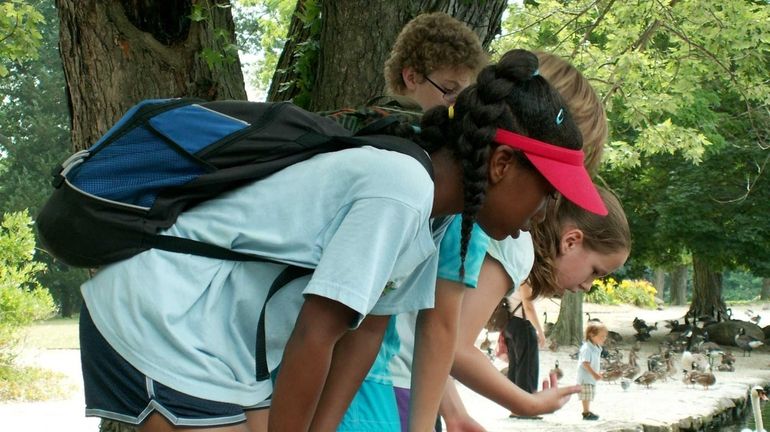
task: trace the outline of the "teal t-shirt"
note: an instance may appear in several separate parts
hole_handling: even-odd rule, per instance
[[[464,264],[465,275],[462,281],[460,275],[461,260],[460,253],[461,229],[462,218],[456,214],[441,242],[439,251],[438,278],[463,283],[468,287],[476,288],[481,267],[491,239],[477,224],[473,225]]]

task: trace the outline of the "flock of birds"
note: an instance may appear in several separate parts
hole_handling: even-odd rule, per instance
[[[653,332],[659,331],[658,323],[649,324],[639,317],[633,320],[632,325],[635,331],[633,343],[628,351],[627,361],[619,348],[624,338],[618,333],[610,330],[602,354],[602,380],[608,382],[619,382],[624,390],[630,389],[632,382],[650,389],[652,383],[676,379],[680,379],[686,387],[700,387],[707,389],[717,383],[714,371],[727,372],[735,371],[736,357],[730,349],[709,340],[709,327],[717,321],[706,316],[695,320],[689,320],[685,316],[685,323],[681,324],[678,319],[662,321],[669,332],[658,345],[658,350],[646,358],[646,368],[640,367],[640,352],[642,343],[649,341]],[[748,321],[733,320],[728,308],[727,320],[735,325],[725,327],[734,334],[731,338],[736,348],[742,351],[744,356],[750,356],[752,351],[763,345],[764,341],[746,334],[745,326],[740,323],[758,325],[761,319],[759,315],[747,309]],[[547,337],[554,325],[548,321],[544,312],[544,330]],[[557,360],[551,372],[556,373],[558,378],[564,376]],[[555,352],[559,346],[551,341],[550,349]],[[576,360],[579,354],[575,352],[569,356]],[[587,314],[589,321],[600,321]],[[720,334],[726,332],[722,327]],[[765,328],[770,331],[770,325]]]
[[[733,345],[745,356],[750,356],[752,352],[765,344],[764,340],[770,340],[770,324],[761,329],[765,336],[762,340],[747,334],[746,328],[760,325],[761,317],[750,310],[746,310],[747,320],[735,320],[727,308],[726,319],[719,323],[711,317],[701,317],[695,319],[685,316],[684,323],[674,320],[662,321],[664,328],[670,330],[662,339],[655,352],[647,356],[644,371],[640,364],[640,354],[642,343],[650,341],[653,332],[660,331],[657,322],[650,325],[641,318],[634,318],[632,325],[635,333],[625,361],[620,348],[624,341],[623,335],[608,329],[608,337],[603,348],[601,369],[603,382],[619,382],[623,390],[628,390],[635,383],[650,389],[653,383],[678,379],[688,388],[701,387],[706,390],[717,382],[715,372],[735,372],[736,357],[728,346]],[[766,388],[755,386],[750,389],[750,399],[758,431],[764,430],[761,422],[760,401],[768,400]],[[554,326],[544,312],[543,329],[547,338]],[[481,347],[491,358],[495,356],[488,336]],[[564,375],[557,359],[551,371],[560,381]],[[710,340],[709,331],[719,336],[720,345]],[[552,339],[548,347],[553,351],[558,351],[558,344]],[[569,355],[574,360],[578,360],[578,351]],[[600,321],[587,313],[588,321]],[[750,332],[756,335],[758,330],[754,328]]]

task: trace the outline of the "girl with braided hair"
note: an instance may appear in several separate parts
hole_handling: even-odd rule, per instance
[[[400,344],[399,354],[391,359],[390,376],[367,377],[367,387],[393,382],[402,419],[399,429],[397,419],[392,419],[386,398],[372,398],[372,392],[362,387],[354,402],[355,410],[346,414],[341,430],[360,430],[363,426],[380,430],[406,430],[409,424],[426,425],[444,384],[442,378],[453,352],[455,324],[451,320],[456,316],[464,288],[475,286],[475,279],[489,241],[486,233],[476,226],[471,237],[469,229],[473,224],[463,226],[463,217],[456,217],[450,226],[441,244],[438,278],[436,285],[436,308],[419,312],[427,322],[430,316],[436,324],[429,325],[430,332],[421,336],[418,329],[416,339],[421,343],[415,343],[416,313],[398,314],[397,319],[397,340]],[[420,139],[425,142],[426,148],[439,149],[442,143],[451,143],[465,140],[464,131],[472,130],[471,135],[481,136],[483,124],[476,125],[472,116],[476,114],[488,122],[489,112],[503,112],[503,116],[515,117],[516,128],[522,129],[521,124],[535,125],[539,121],[533,113],[543,109],[543,103],[532,100],[526,89],[505,87],[505,72],[510,82],[536,80],[547,87],[547,82],[537,75],[537,58],[530,53],[518,50],[507,54],[499,64],[485,69],[479,77],[478,84],[461,93],[456,105],[449,107],[441,106],[428,111],[423,118]],[[466,147],[449,145],[451,152],[470,154],[479,151],[485,156],[466,157],[482,164],[490,152],[497,148],[497,144],[482,137],[480,145],[463,141]],[[537,395],[541,405],[535,409],[553,411],[566,402],[566,396],[578,388],[561,390],[555,389]],[[488,180],[486,172],[482,167],[480,176],[473,164],[467,164],[465,191],[477,191],[481,196],[486,192],[485,187],[472,184],[470,179],[483,183]],[[442,359],[443,366],[434,360],[426,368],[420,369],[419,362],[420,350],[431,352]],[[561,108],[555,109],[547,127],[554,128],[560,127],[566,114]],[[528,156],[523,160],[517,160],[511,151],[513,158],[508,161],[517,167],[512,169],[532,172],[534,168],[528,161]],[[336,424],[342,413],[327,406],[328,424]],[[337,401],[343,410],[351,395],[341,392],[330,400]],[[377,360],[388,352],[392,353],[390,337],[386,335],[386,341]],[[502,92],[498,104],[490,104],[485,98],[493,95],[495,90]],[[516,78],[515,73],[527,69],[520,62],[530,60],[529,75]],[[463,121],[472,123],[472,129],[459,122],[457,116],[467,112],[468,116]],[[410,387],[416,390],[410,415],[406,416],[411,396]],[[463,109],[463,101],[478,104],[479,109]],[[550,104],[560,99],[548,89],[547,97]],[[468,194],[471,202],[482,202],[483,198],[475,194]],[[572,166],[583,171],[581,158]],[[474,245],[472,253],[468,253],[470,243]],[[393,327],[389,327],[388,335],[393,333]],[[410,355],[414,349],[415,362]],[[574,144],[580,145],[578,137]]]
[[[481,267],[477,289],[466,292],[461,310],[458,347],[452,370],[452,376],[468,387],[511,411],[512,417],[529,418],[549,412],[533,404],[539,373],[537,345],[541,336],[534,307],[526,311],[526,319],[512,318],[499,336],[507,347],[509,360],[508,379],[500,373],[474,344],[479,333],[503,297],[510,295],[513,310],[521,303],[525,309],[537,298],[559,296],[566,291],[589,290],[593,279],[612,271],[624,263],[630,249],[630,230],[619,200],[606,189],[598,188],[608,210],[606,217],[593,214],[561,198],[549,202],[544,220],[534,224],[530,233],[523,233],[519,238],[492,242]],[[597,169],[607,134],[606,118],[601,102],[588,81],[574,66],[552,54],[539,52],[540,72],[562,95],[583,135],[586,168],[592,171]],[[481,430],[479,425],[468,415],[450,379],[441,410],[448,430]],[[547,376],[542,387],[547,388],[555,379]]]
[[[141,432],[182,430],[194,426],[203,431],[241,432],[263,430],[255,410],[270,403],[269,430],[303,431],[323,422],[323,408],[334,397],[337,386],[360,383],[375,357],[391,314],[421,310],[415,336],[414,379],[410,431],[431,430],[455,349],[457,309],[463,290],[435,297],[437,246],[446,227],[440,220],[462,213],[460,268],[474,221],[493,239],[519,236],[541,212],[554,190],[589,211],[607,213],[584,167],[580,134],[558,94],[537,72],[538,60],[531,52],[516,50],[481,71],[477,83],[460,93],[454,106],[433,108],[424,115],[419,131],[398,124],[393,132],[411,139],[430,153],[433,182],[421,163],[400,153],[366,147],[321,154],[183,212],[167,234],[205,240],[236,250],[269,258],[272,262],[235,262],[152,249],[99,270],[82,288],[85,304],[81,318],[81,350],[87,413],[135,424]],[[268,366],[275,374],[275,383],[255,377],[255,344],[266,344]],[[309,270],[277,291],[267,303],[267,289],[288,270],[287,264]],[[556,410],[573,390],[553,388],[543,391],[549,407]],[[265,333],[258,332],[258,312],[266,304]]]

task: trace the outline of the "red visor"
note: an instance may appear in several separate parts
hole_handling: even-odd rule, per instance
[[[499,144],[508,146],[522,151],[528,159],[556,190],[566,198],[587,211],[604,216],[608,213],[605,205],[584,166],[584,154],[582,150],[576,150],[568,149],[543,142],[502,129],[497,129],[494,141]]]

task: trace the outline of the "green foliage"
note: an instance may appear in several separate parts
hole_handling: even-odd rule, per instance
[[[0,78],[7,77],[11,63],[20,63],[37,58],[37,50],[41,42],[42,36],[39,28],[44,22],[43,16],[30,2],[21,0],[8,0],[0,2]]]
[[[757,275],[770,275],[770,235],[763,215],[770,213],[770,187],[767,178],[770,119],[770,86],[766,85],[770,70],[770,5],[766,2],[704,2],[693,0],[670,2],[613,2],[544,0],[511,5],[502,36],[495,47],[499,53],[515,46],[550,51],[565,57],[587,76],[605,103],[611,131],[600,176],[620,195],[631,225],[633,237],[632,263],[668,267],[682,262],[682,257],[692,253],[704,258],[716,271],[744,266]]]
[[[210,69],[215,69],[227,64],[232,64],[238,60],[238,48],[236,44],[232,43],[230,33],[227,29],[219,28],[212,28],[214,37],[211,46],[202,49],[199,56],[206,62]],[[228,9],[231,7],[229,3],[212,0],[196,2],[192,3],[189,18],[192,22],[199,23],[209,22],[216,9]]]
[[[31,226],[32,222],[26,212],[5,214],[0,226],[0,366],[10,364],[13,359],[13,351],[19,340],[21,328],[35,321],[50,317],[55,311],[53,300],[48,291],[39,284],[36,276],[46,268],[42,263],[34,261],[35,242]]]
[[[10,212],[29,210],[30,215],[36,215],[43,202],[51,192],[50,171],[71,153],[71,143],[69,133],[69,116],[63,71],[58,51],[58,22],[53,2],[42,1],[36,6],[45,18],[44,25],[41,29],[43,36],[37,61],[10,65],[10,74],[0,81],[0,94],[4,95],[0,101],[0,210]],[[53,261],[49,255],[39,257],[48,267],[46,272],[37,279],[50,290],[63,314],[68,315],[79,309],[80,299],[78,287],[87,277],[86,270],[72,269]]]
[[[633,280],[627,279],[620,282],[613,278],[609,278],[596,280],[590,292],[584,296],[584,301],[599,304],[629,304],[641,307],[652,308],[656,307],[655,299],[656,289],[652,284],[645,280]]]
[[[738,271],[725,272],[723,276],[723,296],[726,301],[755,301],[759,299],[762,288],[762,278],[755,276],[750,273]]]

